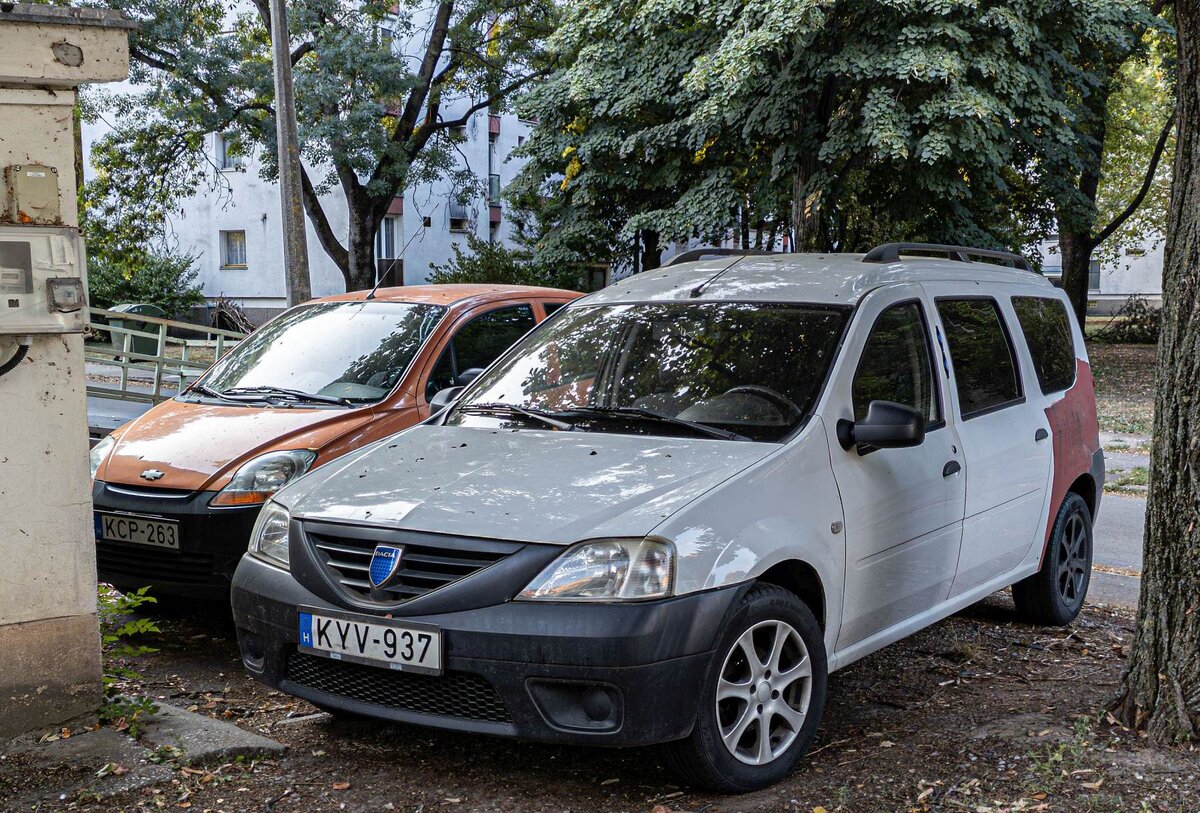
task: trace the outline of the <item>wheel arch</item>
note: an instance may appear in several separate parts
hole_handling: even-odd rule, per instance
[[[1067,493],[1074,493],[1079,495],[1084,501],[1092,518],[1095,519],[1097,508],[1097,484],[1091,473],[1084,473],[1075,479],[1067,489]]]
[[[791,592],[807,605],[814,615],[822,631],[826,631],[826,593],[819,574],[811,564],[799,559],[790,559],[776,563],[757,577],[757,581],[776,585]]]

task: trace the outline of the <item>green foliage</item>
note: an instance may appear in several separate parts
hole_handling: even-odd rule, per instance
[[[110,256],[90,255],[88,274],[89,302],[93,307],[108,308],[121,303],[149,303],[157,305],[173,317],[203,303],[205,299],[195,280],[198,272],[192,266],[192,257],[166,254],[148,253],[139,258],[137,266]]]
[[[724,238],[739,220],[765,224],[794,223],[800,248],[852,250],[884,238],[1010,246],[1027,245],[1051,229],[1055,195],[1070,197],[1081,144],[1074,129],[1077,99],[1104,80],[1084,58],[1095,51],[1126,52],[1136,44],[1132,26],[1149,15],[1137,0],[1092,0],[1088,2],[1000,0],[982,6],[973,0],[866,2],[859,0],[710,0],[696,4],[671,0],[602,0],[570,6],[554,42],[567,65],[521,103],[541,123],[523,151],[532,160],[513,194],[541,198],[546,247],[555,256],[580,256],[598,242],[614,253],[639,229],[654,231],[667,240]]]
[[[577,265],[555,263],[524,249],[510,249],[501,244],[484,240],[473,234],[467,234],[466,252],[458,241],[452,244],[453,257],[444,265],[430,264],[431,272],[427,281],[436,284],[463,283],[482,283],[542,286],[578,290],[583,287],[584,275]]]
[[[431,4],[408,0],[290,0],[288,6],[300,146],[306,166],[303,181],[306,208],[322,247],[343,272],[351,288],[374,283],[373,239],[393,196],[412,184],[448,178],[459,196],[482,196],[483,186],[461,162],[454,128],[476,111],[500,108],[546,65],[541,43],[552,28],[555,10],[552,0],[536,0],[515,5],[501,0],[440,0]],[[215,0],[90,0],[95,4],[121,9],[141,24],[131,36],[131,94],[90,94],[88,113],[104,112],[114,128],[92,154],[99,173],[118,198],[161,221],[188,194],[227,192],[224,174],[217,168],[209,134],[221,132],[234,152],[260,157],[264,181],[277,178],[273,80],[268,0],[233,5]],[[348,231],[338,236],[320,196],[341,193],[351,214]],[[468,104],[449,105],[449,99],[466,97]]]
[[[1174,117],[1173,40],[1159,31],[1150,31],[1144,38],[1143,47],[1115,73],[1112,92],[1108,99],[1102,169],[1097,198],[1097,222],[1102,226],[1111,222],[1133,201],[1143,184],[1160,132]],[[1104,263],[1120,262],[1122,247],[1137,246],[1150,251],[1165,233],[1175,142],[1171,137],[1154,174],[1145,200],[1112,236],[1098,247],[1095,257]]]
[[[141,719],[156,712],[157,708],[148,697],[128,697],[122,692],[126,685],[141,679],[141,675],[125,664],[129,661],[157,650],[133,641],[140,636],[160,632],[153,619],[129,615],[145,605],[158,602],[155,598],[147,595],[148,588],[144,587],[132,593],[122,593],[103,584],[98,587],[98,612],[101,628],[101,639],[103,663],[102,679],[104,696],[99,712],[102,721],[125,725],[135,737]]]
[[[1157,344],[1161,332],[1162,322],[1162,309],[1152,306],[1145,297],[1138,295],[1129,296],[1109,322],[1102,328],[1092,333],[1089,338],[1096,341],[1118,344]]]

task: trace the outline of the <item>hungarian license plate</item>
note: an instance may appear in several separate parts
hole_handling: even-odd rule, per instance
[[[98,540],[122,542],[155,547],[175,551],[179,550],[179,532],[178,523],[151,517],[128,514],[115,514],[94,512],[95,535]]]
[[[437,627],[374,617],[300,607],[298,614],[300,650],[321,656],[404,671],[431,674],[442,674],[442,644],[440,631]]]

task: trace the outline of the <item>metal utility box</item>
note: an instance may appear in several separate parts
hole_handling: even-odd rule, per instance
[[[0,226],[0,334],[80,333],[87,324],[84,278],[84,256],[81,238],[75,229],[25,226]]]
[[[57,168],[40,164],[9,165],[5,170],[5,185],[7,193],[5,219],[10,222],[32,225],[56,225],[61,223],[59,179]]]

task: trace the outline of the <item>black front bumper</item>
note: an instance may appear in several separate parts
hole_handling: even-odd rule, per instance
[[[438,626],[443,634],[444,673],[438,676],[420,675],[327,659],[298,651],[297,606],[344,611],[307,590],[287,572],[246,555],[236,573],[231,596],[244,667],[260,681],[321,706],[374,717],[441,728],[562,743],[626,746],[664,742],[687,737],[694,724],[703,678],[727,615],[745,586],[714,590],[661,601],[631,604],[583,604],[510,601],[475,609],[411,616],[411,620]]]
[[[260,506],[225,508],[212,508],[209,504],[216,492],[182,492],[123,486],[96,481],[93,485],[93,506],[95,511],[146,516],[178,522],[180,547],[178,551],[135,544],[103,540],[97,532],[96,548],[99,579],[125,591],[150,586],[150,594],[227,601],[233,574],[241,557],[245,553]]]

